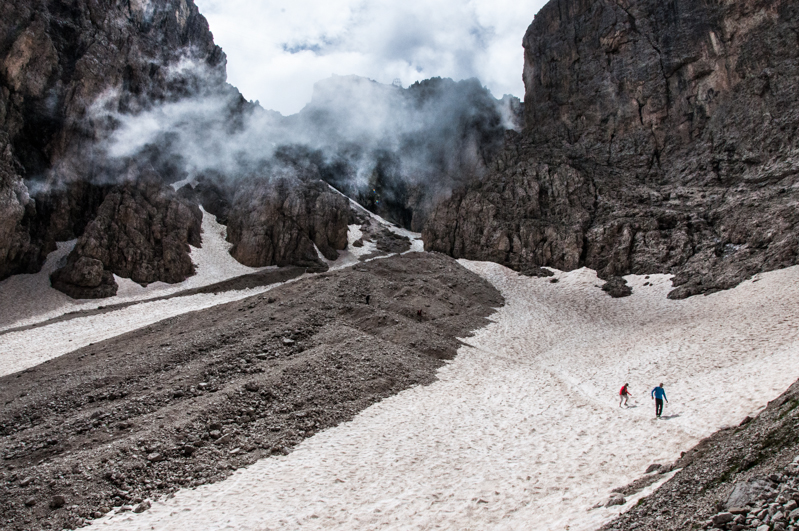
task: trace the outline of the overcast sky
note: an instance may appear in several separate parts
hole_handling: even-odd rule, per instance
[[[329,76],[355,74],[387,83],[399,78],[405,87],[416,81],[436,76],[458,79],[477,77],[497,98],[507,93],[523,97],[522,69],[523,61],[522,38],[533,17],[547,0],[201,0],[194,0],[209,22],[216,43],[224,49],[228,58],[228,80],[240,90],[247,99],[259,100],[263,107],[289,115],[299,111],[310,99],[314,83]]]

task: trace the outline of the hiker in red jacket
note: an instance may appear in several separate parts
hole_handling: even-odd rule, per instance
[[[620,402],[619,407],[625,406],[626,407],[630,407],[627,405],[628,397],[632,395],[630,394],[628,388],[628,383],[625,383],[622,387],[619,394],[620,396]]]

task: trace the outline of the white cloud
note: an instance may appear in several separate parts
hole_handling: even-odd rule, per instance
[[[228,79],[249,99],[258,99],[264,107],[289,114],[299,111],[310,99],[314,83],[329,76],[355,74],[388,83],[399,77],[405,86],[416,81],[436,76],[458,79],[477,77],[498,97],[506,93],[523,96],[522,72],[523,54],[521,43],[525,30],[545,0],[371,0],[195,0],[207,19],[216,41],[228,55]]]

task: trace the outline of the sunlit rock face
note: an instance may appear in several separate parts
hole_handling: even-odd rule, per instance
[[[494,260],[518,268],[533,265],[570,269],[588,265],[605,278],[632,273],[675,273],[676,298],[728,288],[757,272],[797,264],[799,216],[793,206],[799,198],[799,108],[796,104],[799,85],[797,33],[799,14],[796,4],[788,1],[690,2],[553,0],[540,11],[524,36],[525,128],[497,157],[488,178],[458,190],[431,215],[423,233],[427,249],[469,258]]]

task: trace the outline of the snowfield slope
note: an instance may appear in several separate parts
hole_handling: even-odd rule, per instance
[[[459,351],[458,357],[438,372],[438,381],[426,387],[415,387],[374,405],[350,421],[305,440],[290,455],[262,460],[219,483],[181,492],[140,514],[117,512],[95,523],[102,529],[429,529],[597,529],[658,485],[629,496],[625,506],[591,509],[609,498],[610,492],[640,477],[651,462],[671,463],[700,440],[761,410],[799,377],[799,336],[796,299],[799,294],[799,267],[762,274],[732,290],[678,301],[666,299],[671,286],[667,276],[627,277],[635,292],[628,298],[614,300],[599,290],[595,273],[585,269],[555,275],[554,279],[527,278],[495,263],[460,262],[492,283],[507,302]],[[656,421],[648,390],[663,381],[670,400],[662,419]],[[618,388],[628,381],[637,403],[628,409],[618,408]]]

